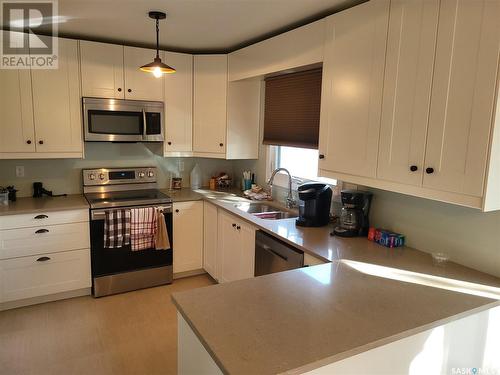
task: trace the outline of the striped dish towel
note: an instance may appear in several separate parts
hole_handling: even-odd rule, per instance
[[[155,237],[157,230],[157,211],[155,207],[146,207],[144,208],[139,208],[131,209],[130,239],[132,251],[135,251],[155,248]]]
[[[131,215],[130,210],[122,209],[116,209],[118,210],[105,211],[104,232],[104,248],[120,248],[130,243],[130,231]]]

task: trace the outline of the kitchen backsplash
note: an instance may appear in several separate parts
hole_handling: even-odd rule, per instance
[[[125,167],[156,166],[158,170],[158,183],[161,188],[168,187],[171,175],[175,177],[179,175],[183,178],[183,186],[190,186],[190,173],[195,164],[198,163],[203,174],[203,184],[208,186],[208,180],[212,174],[223,171],[232,174],[232,162],[227,160],[198,158],[164,158],[153,153],[142,144],[96,143],[86,143],[85,148],[85,159],[10,160],[0,160],[0,186],[13,185],[19,190],[18,196],[32,196],[32,182],[41,181],[48,190],[52,190],[56,194],[66,193],[71,194],[81,193],[81,169],[100,167]],[[24,166],[25,172],[25,177],[16,177],[16,166]]]
[[[390,192],[374,189],[369,189],[374,193],[370,217],[372,225],[405,234],[407,245],[430,253],[435,252],[446,252],[453,261],[500,277],[500,211],[484,213],[478,210]]]

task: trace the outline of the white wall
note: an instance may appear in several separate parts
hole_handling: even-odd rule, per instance
[[[203,173],[203,184],[208,186],[208,180],[213,173],[224,171],[232,174],[232,162],[218,159],[188,158],[166,158],[153,154],[142,144],[86,143],[85,148],[85,159],[21,160],[0,160],[0,186],[14,185],[19,191],[17,196],[32,196],[32,182],[41,181],[48,190],[52,190],[55,194],[59,193],[76,194],[81,193],[81,169],[85,168],[106,167],[125,167],[156,166],[159,172],[158,181],[161,188],[168,187],[171,175],[177,176],[180,161],[184,162],[183,186],[189,186],[189,180],[190,172],[197,162]],[[15,166],[25,166],[25,178],[17,178],[15,172]]]
[[[488,273],[500,276],[500,211],[485,213],[472,209],[433,201],[380,190],[372,189],[374,196],[371,215],[371,225],[389,229],[402,233],[406,235],[407,245],[428,252],[435,252],[439,251],[448,253],[453,261]]]

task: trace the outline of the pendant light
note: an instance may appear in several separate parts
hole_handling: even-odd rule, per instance
[[[156,56],[152,62],[142,66],[140,68],[141,71],[152,73],[155,77],[159,78],[165,73],[175,73],[176,71],[174,68],[162,62],[159,56],[159,19],[166,19],[166,13],[157,11],[149,11],[149,17],[156,20]]]

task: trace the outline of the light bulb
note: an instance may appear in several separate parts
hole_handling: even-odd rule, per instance
[[[163,74],[160,68],[159,67],[155,67],[153,71],[153,75],[157,78],[163,77],[162,76]]]

